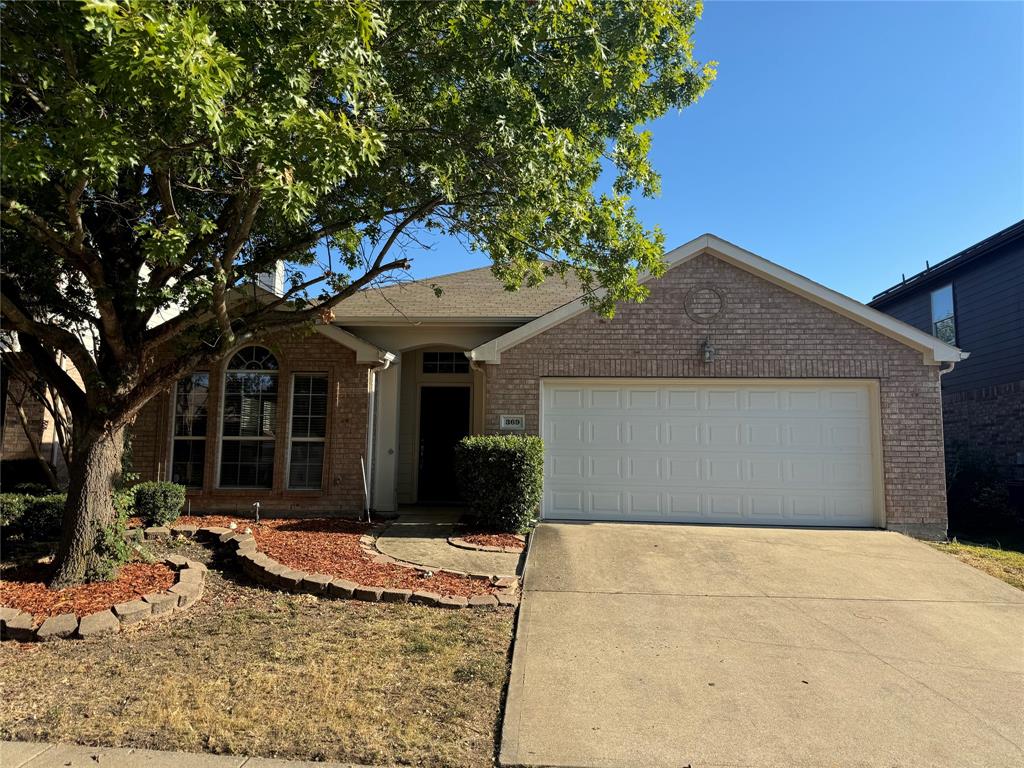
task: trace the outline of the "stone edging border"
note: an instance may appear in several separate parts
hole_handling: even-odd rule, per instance
[[[358,600],[372,602],[412,603],[453,609],[513,607],[518,604],[518,578],[492,578],[492,585],[499,589],[497,594],[478,595],[467,598],[462,596],[444,596],[433,592],[362,585],[345,579],[322,574],[312,574],[297,570],[280,563],[257,549],[253,534],[221,527],[200,527],[185,525],[168,527],[133,529],[133,536],[141,535],[150,540],[166,538],[175,534],[210,542],[227,554],[246,575],[264,585],[294,592],[307,593],[329,598]],[[364,539],[368,539],[372,548],[373,537],[362,536],[360,542],[363,550],[377,562],[386,562],[411,567],[368,548]],[[419,566],[414,567],[421,572],[438,572]],[[471,575],[452,571],[445,571],[462,576]]]
[[[452,546],[457,548],[475,551],[489,552],[511,554],[522,554],[525,549],[525,537],[520,535],[515,536],[523,542],[523,548],[517,548],[476,544],[467,540],[460,536],[453,535],[447,538],[447,543]]]
[[[71,612],[46,618],[38,628],[33,626],[34,622],[32,614],[11,607],[0,607],[0,636],[4,640],[14,640],[22,642],[95,638],[116,633],[126,626],[159,618],[167,618],[190,607],[198,601],[204,592],[207,567],[203,563],[171,554],[162,561],[176,572],[176,580],[168,591],[148,594],[139,599],[115,605],[110,609],[79,617]]]

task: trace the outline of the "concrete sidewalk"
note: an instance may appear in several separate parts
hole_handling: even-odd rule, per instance
[[[349,763],[325,762],[312,762],[265,758],[120,748],[89,747],[65,744],[54,744],[34,742],[6,742],[0,742],[0,768],[236,768],[349,768],[368,768]]]

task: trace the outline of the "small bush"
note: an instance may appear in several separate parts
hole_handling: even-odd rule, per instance
[[[527,529],[536,515],[541,498],[543,483],[543,442],[538,436],[471,436],[463,439],[455,449],[456,472],[464,499],[469,504],[471,516],[482,530],[518,533]]]
[[[1017,533],[1024,532],[1024,523],[1010,505],[1008,488],[995,459],[989,452],[971,448],[961,442],[953,446],[947,455],[947,499],[950,535]]]
[[[35,459],[24,458],[22,459],[5,459],[0,462],[0,488],[6,492],[17,491],[17,487],[26,484],[38,485],[49,489],[48,478],[40,463]]]
[[[91,582],[116,580],[122,566],[132,559],[134,553],[131,545],[125,538],[128,518],[134,505],[134,488],[115,490],[113,497],[115,516],[113,524],[101,528],[98,533],[96,543],[96,556],[88,568],[84,578]]]
[[[0,528],[7,534],[14,534],[32,497],[21,493],[0,493]]]
[[[160,481],[143,482],[134,487],[135,505],[136,512],[147,526],[162,526],[172,522],[178,518],[185,502],[186,490],[184,486],[170,482]]]
[[[52,494],[55,490],[48,486],[40,483],[22,483],[15,486],[13,490],[14,493],[23,494],[31,496],[43,496]]]
[[[14,530],[22,536],[23,540],[33,542],[54,541],[60,538],[66,495],[61,493],[39,497],[25,496],[26,502],[24,511]]]

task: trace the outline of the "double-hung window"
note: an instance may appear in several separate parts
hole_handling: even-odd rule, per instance
[[[956,326],[953,290],[952,283],[931,292],[931,306],[932,334],[939,339],[949,344],[956,344]]]
[[[176,382],[174,398],[172,462],[171,467],[171,481],[190,488],[203,488],[206,447],[209,381],[209,373],[194,373]]]
[[[328,384],[327,376],[323,374],[297,374],[293,377],[288,487],[292,489],[318,490],[322,487],[325,446]]]
[[[224,385],[219,486],[224,487],[253,488],[271,488],[273,484],[273,469],[277,422],[278,362],[270,351],[261,347],[247,347],[236,353],[229,362],[225,375]]]

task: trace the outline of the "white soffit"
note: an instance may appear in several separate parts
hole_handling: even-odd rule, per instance
[[[967,358],[968,354],[918,329],[741,248],[711,234],[706,234],[672,250],[664,256],[667,269],[674,268],[705,252],[710,253],[726,262],[755,275],[874,330],[922,352],[926,364],[935,364],[958,361]],[[589,309],[580,298],[533,321],[477,347],[468,353],[471,360],[499,364],[501,352],[576,316]],[[639,281],[645,283],[653,278],[648,274]]]

